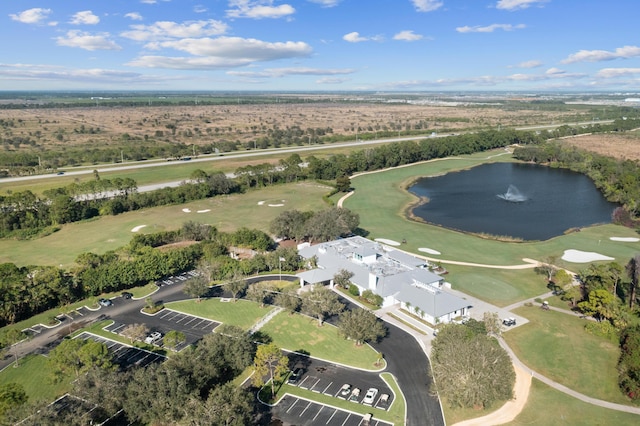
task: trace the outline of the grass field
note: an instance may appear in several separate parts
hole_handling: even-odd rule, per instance
[[[617,365],[619,354],[619,349],[617,344],[603,338],[589,334],[584,330],[585,320],[574,316],[552,311],[544,311],[536,307],[522,307],[512,312],[527,318],[530,322],[503,334],[505,340],[524,364],[543,375],[576,391],[595,398],[622,404],[629,404],[628,400],[620,391],[617,384]]]
[[[51,401],[58,397],[63,395],[71,389],[71,376],[57,383],[53,383],[50,375],[46,357],[42,355],[29,355],[19,360],[19,367],[14,367],[14,363],[0,372],[0,385],[2,385],[13,382],[21,384],[24,388],[30,402],[40,400]]]
[[[523,410],[509,425],[513,426],[548,425],[582,425],[586,426],[617,425],[631,425],[640,423],[640,416],[628,413],[603,408],[582,402],[550,387],[534,378],[527,402]]]
[[[137,226],[146,225],[140,232],[148,233],[180,228],[184,222],[192,220],[197,222],[210,224],[222,231],[232,231],[242,226],[252,228],[267,230],[271,221],[285,209],[297,209],[302,211],[319,210],[327,207],[321,197],[330,191],[328,187],[311,182],[302,182],[265,188],[259,191],[251,191],[245,194],[215,197],[184,204],[159,207],[112,216],[107,216],[84,222],[64,225],[60,231],[43,238],[28,241],[0,240],[0,263],[11,262],[21,266],[26,265],[71,265],[79,254],[86,252],[103,253],[127,245],[134,234],[130,231]],[[269,204],[285,205],[271,208]],[[183,209],[191,209],[191,213],[185,213]],[[205,210],[211,211],[200,213],[196,212]]]
[[[355,346],[354,342],[345,339],[338,334],[338,328],[326,323],[322,327],[318,327],[316,319],[298,314],[290,315],[285,312],[280,312],[260,330],[272,338],[274,343],[284,349],[292,351],[306,351],[310,356],[346,365],[369,370],[378,370],[379,368],[374,365],[377,360],[377,352],[367,345]]]
[[[455,265],[445,265],[449,273],[445,278],[452,283],[453,288],[480,299],[501,307],[509,305],[518,301],[537,296],[548,291],[544,277],[535,273],[533,269],[515,270],[481,268]]]
[[[217,321],[229,325],[234,325],[247,330],[257,322],[261,318],[268,314],[274,307],[269,305],[262,307],[255,303],[244,299],[239,299],[234,302],[223,302],[218,298],[204,299],[199,302],[192,300],[168,303],[165,307],[181,312],[192,315]]]

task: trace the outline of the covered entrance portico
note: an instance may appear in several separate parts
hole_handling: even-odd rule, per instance
[[[306,284],[314,285],[317,284],[324,284],[328,283],[330,288],[333,289],[334,285],[334,280],[333,282],[334,274],[326,269],[317,268],[312,270],[302,272],[296,275],[300,280],[300,285],[302,289]]]

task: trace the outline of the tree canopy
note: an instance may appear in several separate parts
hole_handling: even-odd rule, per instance
[[[347,339],[354,340],[356,345],[359,346],[366,342],[371,341],[376,342],[387,334],[387,329],[381,320],[377,318],[375,314],[368,310],[356,308],[356,309],[344,311],[339,315],[338,326],[341,334]]]

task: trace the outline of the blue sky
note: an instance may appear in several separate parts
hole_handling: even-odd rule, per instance
[[[1,0],[0,5],[0,35],[3,41],[0,57],[0,90],[215,90],[334,91],[338,90],[407,91],[567,91],[572,90],[640,92],[640,0],[199,0]]]

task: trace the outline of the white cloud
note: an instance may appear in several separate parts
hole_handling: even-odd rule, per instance
[[[442,7],[444,3],[438,0],[411,0],[415,8],[419,12],[429,12],[434,11]]]
[[[523,62],[522,62],[516,65],[519,68],[535,68],[539,67],[543,65],[542,62],[541,62],[537,60],[531,60]]]
[[[43,21],[52,13],[52,9],[36,8],[25,10],[16,14],[9,14],[12,20],[27,24],[39,24]]]
[[[131,66],[160,68],[187,69],[203,69],[236,67],[248,65],[254,63],[289,58],[310,56],[312,48],[304,42],[282,42],[272,43],[254,39],[247,39],[236,37],[220,37],[215,39],[209,38],[194,39],[190,38],[179,40],[160,42],[156,43],[156,48],[170,48],[188,53],[195,56],[189,57],[147,56],[140,57],[127,64]]]
[[[576,53],[570,55],[565,59],[560,62],[567,64],[579,62],[596,62],[613,60],[618,59],[628,59],[628,58],[640,56],[640,47],[636,46],[626,46],[615,49],[615,51],[595,50],[581,50]]]
[[[492,24],[492,25],[481,27],[483,26],[476,26],[472,27],[468,26],[461,27],[457,27],[455,31],[462,33],[491,33],[497,30],[511,31],[526,28],[526,25],[522,24],[515,25],[509,24]]]
[[[313,3],[319,4],[323,6],[324,7],[333,7],[339,4],[342,0],[307,0]]]
[[[393,39],[395,40],[406,41],[415,41],[423,39],[423,35],[416,34],[411,30],[404,30],[394,35]]]
[[[596,77],[605,78],[616,78],[636,75],[636,74],[640,75],[640,68],[604,68],[596,73]]]
[[[232,8],[226,11],[229,18],[249,18],[253,19],[276,18],[286,17],[295,13],[295,9],[290,4],[284,4],[277,6],[273,6],[273,0],[229,0],[229,7]]]
[[[293,68],[278,68],[266,69],[262,71],[230,71],[226,73],[229,75],[253,78],[259,77],[260,78],[279,78],[294,75],[318,75],[322,76],[327,75],[332,76],[336,75],[351,74],[356,71],[353,69],[324,69],[301,67],[297,67]]]
[[[97,25],[100,21],[99,17],[94,14],[89,9],[85,11],[81,11],[74,14],[69,22],[75,25]]]
[[[343,39],[344,40],[348,42],[355,43],[367,41],[383,41],[383,37],[378,35],[378,36],[365,37],[361,36],[358,32],[352,32],[347,34],[346,34],[342,37]]]
[[[91,51],[100,50],[121,50],[122,48],[114,42],[108,39],[109,35],[108,33],[93,35],[89,33],[76,30],[71,30],[63,37],[57,37],[56,40],[58,45],[62,46],[79,48]]]
[[[511,11],[516,10],[525,9],[535,5],[541,5],[548,2],[550,0],[499,0],[496,5],[496,8],[499,9]]]
[[[204,13],[208,11],[208,9],[203,5],[196,5],[193,7],[193,11],[196,13]]]
[[[220,21],[212,20],[201,20],[199,21],[187,21],[182,23],[178,23],[170,21],[159,21],[149,25],[144,25],[138,24],[130,26],[131,30],[123,32],[119,35],[137,41],[150,41],[165,40],[174,38],[199,37],[203,37],[224,34],[228,29],[228,25]]]
[[[139,84],[145,82],[169,80],[173,80],[177,77],[169,77],[147,76],[134,72],[93,68],[95,69],[68,69],[64,67],[48,65],[32,64],[0,64],[0,76],[7,80],[24,81],[36,81],[40,80],[61,81],[69,81],[75,84],[79,82],[96,83]]]
[[[350,81],[351,80],[347,78],[327,77],[326,77],[318,79],[315,83],[318,84],[341,84],[345,82]]]
[[[143,20],[143,18],[141,14],[137,12],[129,12],[131,13],[126,13],[124,16],[133,20],[138,21]]]

